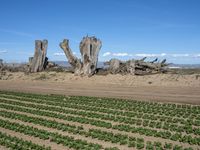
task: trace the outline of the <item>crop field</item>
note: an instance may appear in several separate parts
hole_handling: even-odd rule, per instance
[[[75,96],[49,95],[43,95],[35,94],[0,91],[0,149],[4,149],[25,150],[29,149],[40,150],[48,150],[52,149],[59,150],[69,149],[84,150],[99,150],[103,149],[108,150],[132,150],[136,149],[157,150],[196,150],[200,149],[200,106],[196,105],[177,104],[167,103],[161,103],[149,101],[125,100],[106,98],[85,97]]]

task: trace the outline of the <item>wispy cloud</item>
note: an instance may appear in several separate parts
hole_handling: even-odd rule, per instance
[[[57,52],[52,55],[57,56],[63,56],[66,55],[62,52],[58,53],[60,52]]]
[[[141,54],[135,54],[135,56],[140,57],[163,57],[167,55],[166,53],[156,54],[147,54],[143,53]]]
[[[193,56],[195,57],[199,57],[200,59],[200,54],[196,54],[196,55]]]
[[[125,52],[113,53],[109,52],[105,52],[104,54],[103,52],[103,57],[106,57],[111,55],[111,56],[124,57],[129,55],[131,55]]]
[[[182,58],[191,57],[192,58],[196,57],[200,57],[200,54],[194,54],[182,53],[170,54],[164,53],[160,53],[162,54],[135,54],[135,56],[140,57],[167,57]]]
[[[0,54],[7,53],[7,50],[0,50]]]
[[[21,36],[28,37],[32,37],[35,35],[28,33],[19,31],[4,29],[0,29],[0,32],[2,32],[16,35]]]
[[[127,53],[113,53],[113,56],[118,56],[122,57],[130,55]]]
[[[192,55],[190,54],[171,54],[173,58],[174,57],[188,57]]]
[[[105,57],[111,55],[111,52],[105,52],[103,55],[103,57]]]
[[[52,55],[56,56],[65,56],[65,53],[63,52],[57,52]],[[75,52],[73,52],[73,55],[77,55],[77,53]]]
[[[179,53],[174,54],[160,53],[143,53],[133,54],[125,52],[116,53],[106,52],[101,56],[105,57],[109,56],[124,57],[169,57],[180,58],[184,58],[188,57],[195,58],[200,57],[200,54],[195,54]]]

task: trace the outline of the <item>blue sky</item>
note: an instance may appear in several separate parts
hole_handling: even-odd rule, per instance
[[[139,59],[146,55],[150,59],[157,57],[161,59],[167,58],[168,62],[179,63],[200,63],[200,0],[83,0],[0,0],[0,57],[8,62],[23,62],[28,60],[28,57],[32,56],[34,51],[34,39],[48,39],[49,43],[48,48],[48,56],[50,60],[67,60],[58,44],[65,38],[70,39],[70,46],[75,53],[79,58],[79,43],[83,36],[89,35],[90,36],[95,36],[102,40],[103,45],[99,55],[99,60],[102,61],[112,58],[117,58],[125,60],[134,58]]]

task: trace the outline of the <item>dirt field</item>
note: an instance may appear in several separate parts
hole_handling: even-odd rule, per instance
[[[56,73],[54,72],[38,73],[27,75],[23,73],[7,73],[1,77],[0,84],[0,90],[22,91],[25,92],[48,93],[51,94],[79,95],[86,96],[109,97],[125,98],[141,100],[150,100],[168,102],[188,103],[193,104],[200,104],[200,78],[198,74],[188,75],[163,74],[159,75],[139,76],[135,76],[125,75],[127,76],[118,75],[94,76],[90,78],[86,77],[77,77],[72,74],[68,73]]]
[[[69,73],[63,73],[50,72],[36,73],[27,75],[23,73],[14,73],[6,72],[0,76],[0,123],[0,132],[21,139],[25,141],[29,141],[40,146],[51,147],[52,150],[70,150],[69,146],[59,144],[63,138],[72,137],[75,145],[79,145],[81,141],[101,146],[105,149],[110,147],[122,150],[143,149],[147,149],[149,142],[153,143],[156,148],[156,143],[162,147],[167,144],[172,144],[174,150],[176,146],[199,150],[199,143],[191,143],[186,137],[192,138],[194,142],[199,138],[200,132],[199,128],[200,124],[198,120],[199,116],[199,112],[196,106],[186,105],[190,107],[173,107],[177,105],[168,105],[155,103],[151,105],[148,103],[132,102],[120,100],[88,98],[82,97],[69,97],[71,95],[80,96],[110,97],[126,99],[179,103],[196,104],[200,104],[200,78],[199,74],[186,75],[170,74],[161,74],[145,76],[100,75],[96,75],[90,78],[86,77],[79,77]],[[32,93],[53,94],[58,94],[69,95],[67,97],[47,96],[26,94],[9,92],[1,92],[4,91],[16,91]],[[114,139],[113,135],[128,136],[125,144],[120,138],[120,142],[114,143],[107,139]],[[135,144],[131,145],[131,137],[137,138]],[[183,142],[178,141],[175,137],[179,134]],[[52,139],[58,135],[59,133],[58,142]],[[46,140],[41,137],[50,133]],[[189,128],[187,123],[193,119]],[[32,132],[25,131],[29,127]],[[6,150],[6,147],[0,147],[0,149]],[[76,128],[62,128],[72,126]],[[12,128],[17,125],[19,128]],[[33,136],[37,133],[38,137]],[[23,128],[24,130],[18,130]]]

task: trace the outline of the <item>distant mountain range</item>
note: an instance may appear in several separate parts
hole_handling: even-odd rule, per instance
[[[169,68],[186,68],[184,69],[191,68],[200,68],[200,64],[171,64],[170,63]]]
[[[171,64],[170,63],[169,68],[186,68],[184,69],[191,68],[200,68],[200,64]],[[64,67],[70,67],[71,65],[66,61],[53,61],[58,65]],[[16,67],[21,65],[26,63],[5,63],[5,65]],[[98,62],[98,63],[97,67],[99,68],[103,68],[105,67],[104,62]]]
[[[70,67],[71,65],[66,61],[53,61],[58,65],[64,67]],[[103,68],[104,66],[104,62],[98,62],[97,67],[99,68]]]
[[[200,68],[200,64],[171,64],[170,63],[169,68]],[[70,64],[66,61],[53,61],[60,66],[65,67],[70,67]],[[97,68],[98,67],[99,68],[103,68],[104,66],[104,62],[98,62]]]

